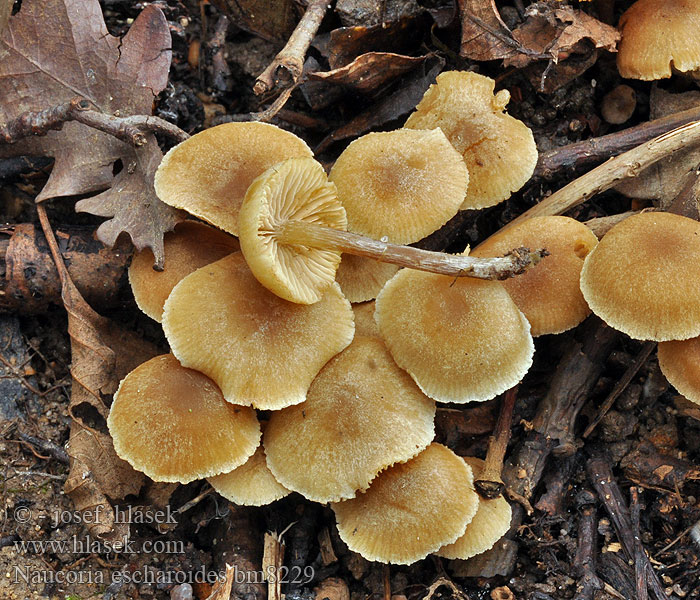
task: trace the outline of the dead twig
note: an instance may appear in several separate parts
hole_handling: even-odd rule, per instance
[[[19,432],[18,433],[20,439],[29,444],[45,452],[55,459],[64,464],[69,464],[69,457],[62,447],[48,440],[45,440]]]
[[[603,584],[596,574],[595,567],[596,563],[597,535],[597,519],[595,501],[595,496],[591,490],[584,489],[577,496],[576,501],[579,510],[578,533],[577,549],[575,557],[574,564],[579,580],[577,587],[577,593],[573,600],[593,600],[596,591],[603,589]]]

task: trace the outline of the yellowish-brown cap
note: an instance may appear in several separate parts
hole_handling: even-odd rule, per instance
[[[503,285],[530,323],[532,336],[564,332],[578,325],[590,312],[579,287],[580,272],[585,258],[598,242],[596,236],[583,224],[571,218],[562,216],[544,216],[532,218],[497,232],[474,250],[471,256],[501,256],[516,247],[545,248],[549,254],[537,266],[521,275],[502,281]]]
[[[359,303],[375,299],[377,295],[389,279],[395,275],[400,268],[394,264],[380,262],[370,258],[343,253],[341,262],[336,275],[336,280],[340,286],[346,298],[352,303]]]
[[[255,413],[251,408],[227,403],[215,383],[198,371],[182,367],[175,357],[169,354],[155,357],[136,368],[123,379],[115,396],[108,419],[108,426],[118,455],[154,480],[185,483],[229,471],[245,463],[259,445],[261,432]]]
[[[662,342],[658,344],[658,359],[661,370],[669,381],[679,393],[692,402],[700,405],[700,338],[696,337],[687,340]]]
[[[455,542],[441,548],[436,554],[448,559],[460,559],[464,560],[490,549],[497,541],[503,537],[510,527],[512,512],[510,505],[503,496],[491,500],[479,497],[478,509],[472,520],[467,527],[465,534]],[[484,461],[474,457],[463,457],[472,469],[475,480],[478,480],[479,475],[483,469]]]
[[[228,401],[261,409],[275,410],[304,401],[310,383],[326,362],[350,343],[354,334],[353,310],[335,283],[317,304],[309,305],[294,304],[280,298],[259,284],[248,268],[241,253],[236,253],[201,268],[185,278],[176,286],[166,302],[163,318],[163,327],[173,353],[184,365],[205,373],[217,383]]]
[[[458,278],[404,269],[388,282],[376,300],[376,317],[380,332],[398,365],[407,371],[427,395],[438,401],[459,403],[488,400],[512,387],[520,381],[531,365],[534,349],[529,323],[499,282],[480,280],[468,277]]]
[[[355,497],[357,490],[365,490],[380,471],[394,463],[409,460],[429,444],[434,436],[435,403],[422,393],[408,375],[397,366],[382,341],[377,338],[356,338],[349,347],[330,361],[321,371],[311,385],[305,402],[273,413],[265,431],[264,442],[269,467],[274,475],[284,486],[318,502],[329,502]]]
[[[209,482],[218,493],[235,504],[250,506],[261,506],[269,504],[288,495],[290,492],[276,480],[267,465],[264,451],[261,445],[253,455],[242,465],[230,472],[208,478]]]
[[[275,164],[288,158],[299,157],[309,157],[313,155],[306,143],[295,135],[270,124],[258,122],[236,122],[219,125],[198,133],[171,149],[164,157],[155,175],[155,189],[158,196],[165,203],[184,210],[234,235],[238,235],[238,214],[247,189],[256,177]]]
[[[700,42],[697,33],[700,28],[700,5],[694,0],[637,0],[621,17],[618,26],[622,35],[617,55],[618,70],[623,77],[645,80],[654,80],[671,77],[673,68],[681,72],[695,71],[700,67]]]
[[[508,90],[502,90],[494,95],[495,81],[489,78],[472,72],[447,71],[438,75],[436,83],[431,86],[406,122],[405,127],[415,129],[428,129],[439,127],[462,156],[469,170],[469,186],[462,209],[476,209],[494,205],[506,199],[525,184],[532,175],[538,158],[538,154],[532,132],[525,124],[504,112],[510,98]]]
[[[687,217],[661,212],[648,212],[631,216],[613,227],[586,258],[581,274],[581,290],[592,311],[612,327],[636,339],[662,341],[691,338],[700,335],[700,228],[700,223]]]
[[[135,254],[128,271],[129,279],[136,303],[142,311],[157,322],[161,322],[164,303],[175,285],[186,276],[201,267],[239,250],[238,240],[222,231],[194,221],[186,221],[178,224],[173,232],[166,233],[164,239],[165,266],[162,272],[153,270],[154,259],[152,251],[147,248]]]
[[[395,465],[383,472],[373,481],[368,490],[355,498],[331,505],[337,517],[339,535],[352,551],[357,552],[368,560],[397,564],[411,564],[444,546],[457,540],[464,532],[477,511],[479,500],[474,488],[471,469],[464,461],[445,446],[434,443],[408,462]]]
[[[352,304],[355,322],[355,336],[374,337],[381,338],[381,336],[375,318],[375,301],[367,302]]]
[[[267,170],[252,183],[246,194],[240,213],[240,237],[241,249],[253,274],[266,287],[277,295],[290,301],[305,304],[317,303],[334,281],[341,255],[340,251],[311,248],[306,246],[280,243],[274,234],[288,221],[301,221],[343,230],[347,228],[345,211],[337,198],[335,186],[329,182],[321,164],[310,158],[288,159]]]
[[[353,141],[338,158],[328,177],[337,186],[339,199],[347,211],[348,230],[377,239],[385,238],[392,243],[405,244],[418,241],[439,228],[457,213],[464,200],[469,179],[467,168],[461,156],[440,129],[401,129],[389,132],[370,133]]]

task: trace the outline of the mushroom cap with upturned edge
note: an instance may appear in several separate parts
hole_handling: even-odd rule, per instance
[[[239,226],[241,249],[251,270],[260,283],[279,296],[291,302],[306,304],[318,302],[328,288],[333,284],[341,256],[340,251],[320,249],[304,246],[279,243],[274,234],[288,221],[300,221],[342,230],[348,229],[345,211],[337,197],[335,185],[328,181],[322,166],[312,158],[288,159],[275,165],[256,178],[247,191],[240,213]]]
[[[374,300],[388,280],[392,278],[400,268],[395,264],[381,262],[370,258],[344,253],[336,275],[336,280],[346,298],[352,303],[364,302]]]
[[[383,472],[374,480],[367,491],[352,499],[332,504],[340,536],[350,549],[368,560],[397,564],[411,564],[444,546],[455,541],[462,535],[478,509],[479,500],[473,486],[473,478],[470,466],[445,446],[434,443],[408,462],[394,465]]]
[[[185,221],[178,224],[173,232],[166,233],[164,237],[165,266],[162,272],[153,270],[154,259],[152,251],[147,248],[135,253],[128,271],[129,281],[138,307],[147,315],[156,321],[161,323],[164,304],[175,285],[185,277],[199,268],[239,250],[239,245],[237,239],[215,228],[193,221]]]
[[[406,122],[405,127],[413,129],[430,129],[439,127],[462,156],[467,166],[469,174],[469,183],[462,209],[477,209],[494,205],[510,197],[513,192],[519,190],[531,177],[538,159],[538,154],[532,132],[525,124],[504,112],[510,97],[508,90],[501,90],[494,95],[495,80],[472,72],[447,71],[440,74]]]
[[[390,242],[398,244],[412,243],[424,238],[442,226],[457,213],[464,201],[469,179],[468,171],[463,159],[440,129],[400,129],[395,131],[370,133],[353,141],[340,155],[331,170],[329,178],[337,187],[339,199],[346,210],[349,230],[376,239],[386,238]]]
[[[686,340],[666,341],[658,344],[658,359],[661,370],[669,382],[681,394],[690,401],[700,405],[700,336]]]
[[[471,256],[501,256],[516,247],[545,248],[548,253],[536,267],[520,275],[501,282],[530,323],[533,336],[561,333],[578,325],[591,313],[580,290],[579,281],[584,259],[599,241],[587,226],[571,218],[562,216],[544,216],[529,219],[495,233],[471,252]]]
[[[238,235],[238,215],[246,191],[255,178],[275,164],[286,159],[296,157],[312,157],[312,152],[304,141],[293,134],[270,124],[258,122],[235,122],[216,126],[198,133],[171,149],[164,157],[156,173],[154,182],[156,193],[161,200],[171,206],[182,209],[234,235]]]
[[[380,332],[398,365],[407,371],[426,394],[437,401],[462,403],[488,400],[509,389],[519,382],[531,366],[534,349],[529,323],[500,283],[467,277],[459,278],[403,269],[388,282],[376,300],[376,318]]]
[[[229,472],[208,478],[209,484],[222,496],[237,505],[252,506],[261,506],[269,504],[288,495],[290,491],[279,483],[268,468],[264,451],[261,445],[255,452],[244,464]]]
[[[434,554],[449,559],[458,559],[465,560],[490,549],[497,541],[503,537],[510,527],[512,512],[510,505],[503,496],[493,499],[487,499],[480,496],[477,511],[465,532],[456,542],[443,547]],[[476,481],[484,467],[484,461],[474,457],[462,457],[472,469]]]
[[[259,445],[261,435],[260,426],[252,408],[227,403],[219,389],[205,374],[181,366],[174,356],[169,354],[155,357],[130,372],[121,382],[110,411],[107,423],[117,455],[155,481],[188,483],[193,480],[212,476],[232,470],[246,462]]]
[[[682,72],[696,71],[700,66],[700,40],[697,35],[700,28],[700,4],[695,0],[638,0],[621,16],[618,26],[622,36],[617,55],[617,66],[622,77],[645,80],[654,80],[671,77],[673,69]]]
[[[661,212],[647,212],[628,217],[610,230],[587,257],[582,270],[580,283],[583,294],[592,311],[612,327],[636,339],[662,341],[691,338],[700,335],[700,223],[692,219],[674,214]]]
[[[397,366],[382,341],[376,338],[356,337],[348,348],[328,362],[312,383],[305,402],[273,413],[264,434],[264,444],[269,468],[280,483],[314,501],[325,503],[354,497],[358,490],[365,490],[380,471],[395,463],[409,460],[430,444],[434,436],[435,403],[421,392],[407,373]]]
[[[203,372],[216,382],[229,402],[264,409],[275,410],[302,402],[313,379],[327,361],[347,346],[354,336],[353,309],[334,283],[320,301],[312,305],[295,304],[282,299],[260,285],[250,271],[241,253],[235,253],[196,271],[181,281],[173,290],[166,303],[163,318],[163,327],[173,353],[183,365]]]

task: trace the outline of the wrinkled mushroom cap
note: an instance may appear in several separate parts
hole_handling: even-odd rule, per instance
[[[311,304],[318,301],[334,281],[341,255],[339,251],[319,249],[280,243],[274,235],[287,221],[296,220],[343,230],[347,228],[345,212],[337,197],[335,186],[328,181],[322,166],[310,157],[284,161],[267,170],[253,182],[247,192],[240,213],[240,237],[241,249],[253,274],[267,288],[279,296],[294,303]]]
[[[386,237],[391,243],[404,244],[418,241],[439,228],[457,213],[464,200],[469,179],[467,168],[462,158],[441,130],[400,129],[395,131],[370,133],[353,141],[338,158],[328,177],[337,186],[339,198],[347,213],[349,230],[378,240]]]
[[[506,199],[528,181],[534,171],[538,155],[532,132],[525,124],[503,112],[511,96],[506,89],[494,94],[495,81],[489,78],[472,72],[447,71],[438,75],[436,84],[431,85],[418,105],[406,122],[405,127],[413,129],[430,129],[439,127],[462,156],[469,170],[469,186],[462,209],[477,209],[494,205]]]
[[[398,365],[407,371],[428,396],[442,402],[463,402],[488,400],[512,387],[521,380],[531,365],[534,347],[528,322],[500,283],[466,277],[458,278],[404,269],[388,282],[376,300],[376,317],[380,332]]]
[[[700,5],[694,0],[638,0],[621,16],[618,27],[622,35],[617,54],[618,69],[622,77],[646,80],[654,80],[671,77],[673,68],[681,72],[695,71],[700,67],[700,40],[697,35],[700,28]]]
[[[165,266],[162,272],[153,270],[154,259],[152,251],[147,248],[135,253],[128,271],[129,279],[136,303],[142,311],[157,322],[161,322],[164,303],[175,285],[186,276],[201,267],[239,250],[238,241],[233,237],[217,229],[192,221],[186,221],[178,224],[173,232],[166,233],[164,239]]]
[[[448,559],[460,559],[465,560],[492,548],[495,543],[504,536],[510,527],[512,512],[510,505],[503,496],[491,500],[479,497],[478,509],[472,520],[467,527],[466,532],[455,542],[441,548],[436,554]],[[474,479],[477,481],[484,466],[484,461],[474,457],[464,457],[465,462],[472,468]]]
[[[242,465],[230,472],[208,478],[209,482],[216,491],[225,498],[238,505],[253,506],[261,506],[269,504],[291,493],[276,480],[267,466],[265,454],[261,445],[253,455]]]
[[[380,471],[393,464],[411,459],[432,441],[434,434],[435,403],[422,393],[408,375],[397,366],[380,339],[356,337],[349,347],[330,361],[313,381],[305,402],[273,413],[265,431],[264,442],[269,467],[274,475],[284,486],[318,502],[328,502],[355,497],[357,490],[365,490]]]
[[[700,223],[689,218],[669,213],[649,212],[631,216],[613,227],[586,258],[581,274],[581,290],[592,311],[612,327],[636,339],[662,341],[694,337],[700,334]]]
[[[283,300],[259,284],[248,268],[241,253],[236,253],[195,271],[176,286],[166,302],[163,318],[163,327],[173,353],[185,365],[205,373],[219,385],[228,401],[243,405],[253,405],[257,408],[275,410],[304,401],[309,385],[326,362],[350,343],[354,334],[353,314],[349,303],[342,295],[337,284],[333,284],[320,301],[312,305],[300,305]]]
[[[235,122],[216,126],[198,133],[171,149],[164,157],[156,173],[154,183],[157,196],[168,205],[182,209],[234,235],[238,235],[238,215],[246,191],[255,178],[275,164],[288,158],[299,157],[311,157],[312,153],[304,141],[291,133],[269,124],[258,122]]]
[[[145,362],[127,375],[121,382],[110,411],[108,425],[117,455],[156,481],[187,483],[196,479],[208,477],[231,470],[245,463],[259,445],[261,435],[259,423],[252,408],[228,404],[216,384],[199,371],[182,367],[172,355],[162,355]]]
[[[571,329],[583,321],[590,311],[580,290],[579,281],[584,259],[598,243],[596,236],[583,224],[569,217],[557,216],[545,216],[532,218],[497,232],[472,252],[472,256],[502,256],[514,248],[522,247],[533,248],[545,248],[549,254],[540,261],[536,268],[530,269],[523,274],[503,281],[503,285],[530,323],[533,336],[558,333]]]
[[[341,262],[336,275],[336,280],[346,298],[352,303],[364,302],[375,299],[377,295],[389,279],[395,275],[399,267],[389,263],[380,262],[370,258],[346,254],[342,254]]]
[[[661,370],[668,380],[679,393],[692,402],[700,405],[700,338],[696,337],[687,340],[662,342],[658,344],[658,359]]]
[[[439,444],[433,443],[416,457],[405,463],[395,465],[380,474],[365,493],[359,494],[356,498],[333,504],[340,536],[352,551],[357,552],[368,560],[397,564],[411,564],[460,537],[477,511],[479,500],[473,486],[473,477],[470,467],[449,449]]]

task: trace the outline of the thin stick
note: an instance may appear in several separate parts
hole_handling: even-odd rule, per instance
[[[647,562],[645,552],[641,541],[640,524],[640,517],[641,507],[639,501],[639,488],[635,487],[630,487],[631,503],[631,518],[635,545],[634,550],[635,586],[636,586],[637,600],[648,600],[648,590],[646,574],[647,568]]]
[[[490,499],[498,498],[503,492],[505,486],[501,477],[504,459],[510,437],[511,424],[515,401],[517,394],[517,386],[507,391],[503,398],[497,423],[493,433],[490,437],[488,449],[484,467],[479,477],[474,483],[477,492],[483,497]]]
[[[278,242],[284,244],[317,248],[339,250],[346,253],[372,258],[376,260],[414,269],[458,277],[465,276],[493,280],[502,280],[524,272],[530,267],[535,265],[547,254],[546,250],[531,251],[525,248],[514,249],[504,257],[494,258],[482,258],[433,252],[409,246],[401,246],[372,239],[349,232],[300,221],[288,221],[277,231],[272,233]]]
[[[700,142],[700,121],[696,121],[675,129],[618,156],[595,168],[562,188],[509,223],[506,228],[535,216],[557,215],[565,212],[603,191],[609,189],[622,180],[636,176],[647,167],[679,150]]]

